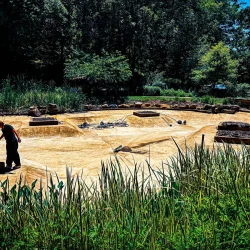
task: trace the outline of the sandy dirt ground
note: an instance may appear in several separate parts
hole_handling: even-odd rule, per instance
[[[36,179],[41,179],[45,180],[50,173],[54,178],[57,174],[61,181],[65,181],[66,177],[66,167],[70,167],[73,175],[82,174],[83,178],[95,179],[100,174],[101,166],[101,161],[106,162],[114,158],[114,149],[121,145],[130,147],[133,152],[119,152],[116,154],[124,167],[132,167],[135,162],[142,165],[149,161],[152,168],[157,168],[162,166],[162,162],[166,162],[170,156],[176,155],[177,149],[172,138],[181,146],[187,145],[193,147],[195,142],[200,143],[202,134],[205,134],[205,146],[212,146],[214,142],[214,137],[218,124],[223,121],[237,121],[250,123],[250,114],[238,112],[234,115],[228,114],[209,114],[187,111],[155,110],[160,113],[160,117],[140,117],[134,116],[132,110],[113,110],[109,111],[95,111],[78,114],[65,114],[53,116],[57,118],[60,123],[59,125],[43,126],[29,126],[30,117],[26,116],[8,116],[0,117],[5,123],[10,124],[17,130],[21,137],[22,141],[19,145],[19,149],[22,165],[20,169],[4,174],[0,174],[0,181],[4,180],[8,177],[12,185],[19,179],[21,173],[29,184]],[[103,129],[81,129],[77,126],[85,122],[98,125],[101,121],[106,122],[113,122],[118,120],[123,120],[127,122],[128,127],[118,127]],[[0,141],[0,161],[5,161],[6,156],[5,143],[4,139]],[[187,125],[180,125],[174,120],[187,120]],[[172,124],[171,128],[167,123]]]

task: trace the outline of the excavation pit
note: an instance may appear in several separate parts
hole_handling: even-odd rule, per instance
[[[160,113],[159,113],[152,111],[136,111],[132,113],[134,114],[133,115],[140,117],[151,117],[160,116]]]
[[[100,124],[90,124],[86,122],[82,123],[83,124],[78,125],[79,128],[84,129],[90,128],[95,129],[103,129],[107,128],[122,127],[128,127],[128,125],[126,121],[117,121],[115,122],[110,122],[104,123],[106,122],[100,122]]]
[[[218,130],[231,130],[235,131],[233,130],[242,131],[250,131],[250,125],[249,123],[239,122],[233,122],[229,121],[227,122],[221,122],[218,126]]]
[[[29,126],[37,126],[52,125],[58,125],[58,123],[59,123],[57,119],[53,117],[42,117],[36,118],[38,117],[33,117],[31,121],[30,119]]]
[[[215,143],[216,142],[223,143],[241,144],[243,144],[250,145],[250,138],[240,138],[223,136],[217,136],[217,134],[214,138]]]
[[[230,122],[221,122],[218,127],[218,129],[214,138],[214,141],[217,142],[221,142],[237,144],[241,144],[241,143],[245,144],[250,145],[250,124],[248,123],[238,122],[234,122],[228,121]]]
[[[205,113],[188,111],[174,110],[152,110],[160,113],[160,116],[144,118],[133,115],[133,111],[128,109],[124,110],[112,110],[90,111],[82,113],[71,113],[59,114],[55,116],[42,116],[37,118],[45,118],[55,117],[60,123],[56,126],[29,126],[30,117],[25,115],[21,116],[6,116],[2,117],[7,124],[11,124],[20,136],[22,141],[19,145],[18,150],[21,158],[22,166],[20,169],[11,172],[0,174],[0,181],[4,181],[8,177],[11,185],[15,185],[19,178],[21,172],[29,184],[42,177],[44,187],[46,184],[46,176],[51,173],[54,179],[56,177],[55,172],[63,182],[67,182],[66,167],[72,167],[72,176],[81,175],[88,180],[88,184],[92,185],[92,180],[98,180],[102,167],[102,162],[109,162],[114,157],[118,157],[125,172],[127,165],[133,172],[134,168],[134,163],[143,164],[150,159],[150,164],[156,168],[161,167],[162,161],[167,161],[169,157],[176,156],[179,152],[173,140],[184,150],[186,144],[190,148],[194,147],[195,143],[200,142],[203,134],[205,135],[204,142],[205,146],[214,149],[214,137],[216,133],[216,129],[220,122],[229,121],[231,117],[233,121],[241,121],[250,123],[250,116],[243,112],[239,112],[232,116],[227,114],[222,113],[218,115],[209,115]],[[80,129],[77,125],[84,123],[85,121],[89,124],[93,124],[100,125],[101,121],[107,122],[126,121],[129,127],[116,127],[108,129]],[[6,144],[4,140],[0,140],[0,159],[3,163],[6,158]],[[113,150],[120,145],[131,147],[132,152],[125,152],[121,150],[115,156]],[[188,121],[186,126],[177,124],[177,120]],[[174,125],[171,127],[161,118],[165,118],[168,123]],[[232,146],[238,148],[239,143]]]

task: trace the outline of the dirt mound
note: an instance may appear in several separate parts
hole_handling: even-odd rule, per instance
[[[169,140],[172,138],[168,135],[163,134],[165,133],[159,132],[151,132],[153,133],[149,133],[146,135],[142,135],[137,137],[132,141],[130,142],[128,146],[131,148],[140,148],[148,145],[157,143]]]
[[[129,126],[137,128],[135,127],[167,127],[170,125],[166,124],[168,123],[171,124],[173,123],[173,121],[167,117],[165,115],[164,119],[160,116],[158,117],[140,117],[136,116],[132,115],[134,116],[129,116],[127,119]],[[165,119],[167,121],[164,121],[164,120]]]
[[[66,125],[52,125],[50,126],[40,126],[28,127],[20,128],[18,131],[21,137],[39,137],[56,136],[60,135],[61,136],[76,136],[80,134],[81,134],[81,132],[74,128],[70,127]]]

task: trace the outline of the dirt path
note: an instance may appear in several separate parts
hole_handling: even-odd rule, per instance
[[[124,146],[128,146],[132,149],[132,153],[126,152],[120,152],[116,155],[121,159],[122,164],[132,167],[134,162],[145,164],[145,160],[150,160],[150,164],[154,167],[160,167],[162,162],[169,158],[169,156],[176,154],[177,150],[172,138],[174,138],[179,145],[183,146],[186,144],[192,147],[195,142],[200,143],[202,134],[205,134],[205,144],[209,146],[213,145],[213,140],[216,130],[216,126],[222,121],[238,121],[250,123],[250,115],[247,113],[238,113],[234,115],[226,114],[208,114],[186,111],[159,110],[162,116],[143,118],[131,115],[134,112],[130,110],[117,110],[113,111],[98,111],[79,114],[66,114],[54,116],[61,122],[59,126],[42,126],[30,127],[29,124],[30,117],[24,116],[6,116],[0,118],[6,123],[12,124],[22,137],[22,143],[18,145],[22,163],[22,168],[7,174],[0,175],[0,180],[4,180],[7,176],[14,184],[22,172],[28,183],[30,183],[38,178],[46,179],[46,173],[51,173],[54,177],[56,172],[63,181],[66,175],[66,167],[71,167],[73,175],[82,171],[83,177],[94,178],[100,173],[101,161],[106,162],[114,157],[113,149],[120,145]],[[129,126],[104,129],[81,129],[76,126],[84,122],[98,124],[102,121],[107,122],[113,122],[117,120],[126,120]],[[0,161],[5,161],[6,154],[5,147],[5,142],[3,139],[0,143]],[[187,120],[187,125],[178,125],[175,120]],[[167,123],[172,124],[171,128]]]

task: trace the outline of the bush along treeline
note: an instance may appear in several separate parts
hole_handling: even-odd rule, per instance
[[[143,167],[135,164],[134,168],[124,168],[117,159],[102,165],[101,173],[98,180],[89,185],[79,176],[71,177],[70,168],[66,170],[67,175],[66,182],[62,182],[57,177],[48,176],[47,186],[36,180],[28,186],[20,175],[20,180],[14,186],[10,186],[8,179],[0,183],[0,239],[1,249],[138,249],[249,249],[250,239],[250,228],[249,159],[250,155],[249,148],[245,146],[236,149],[226,144],[220,147],[215,146],[211,149],[196,145],[195,149],[183,148],[177,156],[162,164],[162,167],[154,171],[148,163]]]
[[[5,79],[9,76],[25,75],[30,79],[39,79],[47,82],[53,80],[59,87],[66,81],[82,86],[83,92],[91,96],[110,98],[111,101],[121,96],[136,95],[142,95],[144,90],[156,94],[165,89],[181,89],[187,91],[192,90],[201,95],[206,94],[217,95],[215,90],[217,84],[224,84],[227,90],[222,95],[239,96],[248,94],[250,79],[250,40],[249,23],[250,9],[237,0],[223,0],[219,1],[209,0],[166,1],[144,0],[137,1],[129,0],[100,0],[6,0],[0,2],[0,30],[1,34],[0,45],[0,79]]]
[[[86,109],[85,105],[90,104],[99,105],[101,100],[115,101],[115,98],[104,99],[98,98],[93,95],[93,89],[86,87],[82,87],[66,84],[60,86],[56,86],[56,83],[52,81],[44,81],[31,79],[29,80],[23,76],[18,76],[5,79],[0,82],[0,113],[5,114],[27,114],[28,110],[32,107],[42,108],[47,107],[52,103],[56,103],[60,113],[61,112],[67,112],[82,111]],[[144,86],[144,96],[132,96],[124,97],[124,102],[138,102],[159,101],[167,103],[174,102],[190,102],[210,104],[233,104],[236,102],[231,98],[219,98],[212,96],[206,95],[199,97],[193,92],[186,92],[182,90],[166,89],[161,89],[160,87],[150,86]],[[114,92],[118,90],[109,88],[109,92],[113,90]],[[119,95],[120,100],[123,98]],[[158,92],[154,92],[156,88]]]

